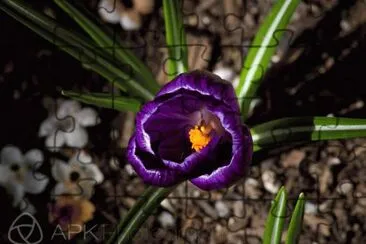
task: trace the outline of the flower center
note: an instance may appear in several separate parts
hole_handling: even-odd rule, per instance
[[[189,131],[189,139],[192,144],[192,149],[193,149],[197,152],[199,151],[206,146],[210,141],[211,140],[210,133],[212,131],[212,127],[209,125],[203,125],[199,126],[196,126]]]
[[[74,207],[71,205],[67,205],[62,207],[61,207],[60,211],[59,215],[60,214],[59,218],[63,220],[70,221],[72,218],[72,216],[74,212]]]
[[[70,175],[70,179],[72,182],[76,182],[80,177],[80,174],[78,172],[74,171],[73,172],[72,171]]]
[[[20,170],[20,166],[17,164],[12,164],[10,167],[11,171],[16,172],[18,172]]]

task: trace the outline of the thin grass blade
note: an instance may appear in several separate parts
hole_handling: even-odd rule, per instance
[[[10,7],[18,6],[18,1],[11,0],[4,2],[6,5],[0,2],[0,9],[1,9],[20,22],[62,50],[68,53],[81,62],[83,67],[89,69],[93,70],[107,79],[114,85],[124,90],[127,90],[134,95],[146,100],[150,100],[153,98],[153,94],[143,86],[134,80],[128,74],[114,66],[110,61],[98,55],[95,51],[81,45],[78,45],[74,40],[58,36],[58,32],[52,32],[45,30],[42,26],[38,25],[38,20],[35,24],[32,19],[27,19],[28,15],[27,12],[21,11],[17,11],[17,8],[14,12]],[[38,16],[43,15],[38,12]],[[30,13],[31,9],[29,9]],[[37,11],[31,10],[35,12]]]
[[[244,119],[246,119],[251,101],[255,97],[257,89],[259,86],[266,71],[269,66],[271,58],[275,51],[286,27],[300,1],[301,0],[278,0],[276,2],[260,27],[252,43],[242,69],[240,76],[239,84],[236,89],[237,97],[239,98]]]
[[[181,1],[176,0],[176,1],[167,0],[163,0],[163,4],[164,18],[166,34],[166,42],[168,46],[168,50],[169,56],[167,66],[168,64],[167,70],[169,79],[172,79],[179,74],[188,71],[188,52],[186,44],[186,39],[183,22],[181,10]]]
[[[95,105],[101,107],[108,108],[120,111],[127,111],[138,112],[140,109],[141,103],[140,101],[133,98],[126,97],[120,96],[111,96],[110,94],[92,93],[87,94],[70,91],[62,91],[63,95],[79,101],[85,103]]]
[[[269,214],[268,214],[264,233],[263,244],[277,244],[281,242],[282,230],[283,230],[284,222],[286,215],[287,193],[284,187],[281,187],[279,191],[276,196],[275,200],[272,203],[272,205]]]
[[[286,240],[286,244],[294,244],[299,243],[299,239],[302,228],[304,212],[305,208],[305,198],[303,193],[302,192],[299,196],[295,206],[295,208],[292,214],[290,222],[288,229]]]
[[[96,24],[70,3],[64,0],[54,0],[55,3],[61,8],[71,17],[72,17],[77,24],[88,33],[91,38],[102,48],[112,56],[116,58],[120,65],[130,66],[133,73],[131,76],[135,77],[138,81],[146,85],[149,90],[154,94],[159,90],[159,86],[155,80],[153,75],[149,69],[144,65],[142,61],[135,56],[132,51],[125,47],[118,44],[121,44],[109,36]]]

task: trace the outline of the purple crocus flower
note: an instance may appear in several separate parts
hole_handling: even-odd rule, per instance
[[[128,159],[139,176],[148,184],[159,186],[171,186],[185,180],[189,180],[198,187],[205,190],[210,190],[228,187],[244,176],[251,161],[252,155],[252,139],[248,128],[241,122],[239,106],[233,87],[230,83],[213,74],[203,71],[194,71],[188,73],[184,73],[178,76],[162,88],[153,101],[146,103],[136,117],[136,130],[128,145]]]

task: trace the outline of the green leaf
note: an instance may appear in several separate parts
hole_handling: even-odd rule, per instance
[[[341,118],[329,117],[296,117],[292,118],[284,118],[264,123],[256,126],[251,129],[255,150],[261,149],[263,148],[277,146],[280,144],[294,142],[299,142],[341,139],[346,139],[366,136],[366,119]]]
[[[164,18],[166,34],[166,42],[168,46],[168,51],[169,55],[168,62],[168,75],[169,79],[173,79],[176,76],[181,73],[187,72],[188,68],[188,53],[184,28],[181,10],[182,6],[181,1],[163,0],[163,4]]]
[[[301,193],[298,198],[295,208],[292,214],[291,220],[289,226],[287,235],[286,240],[286,244],[295,244],[299,242],[300,233],[301,233],[303,219],[305,206],[305,198],[303,193]]]
[[[242,69],[240,76],[239,84],[236,89],[237,96],[240,100],[241,108],[243,116],[246,120],[251,100],[255,97],[257,89],[258,88],[265,73],[270,63],[271,58],[275,51],[286,27],[298,4],[299,4],[300,0],[278,0],[276,2],[260,27],[252,43]]]
[[[125,47],[114,40],[109,36],[97,25],[93,21],[89,19],[82,13],[70,3],[64,0],[54,0],[55,3],[66,12],[69,16],[73,18],[76,23],[89,34],[89,35],[96,43],[113,57],[115,56],[118,61],[120,65],[124,65],[125,66],[130,65],[135,74],[131,75],[137,79],[140,82],[146,85],[147,88],[154,94],[158,92],[159,86],[155,80],[153,75],[149,69],[145,66],[143,62],[134,55],[132,51]]]
[[[287,192],[286,191],[284,187],[281,187],[275,199],[272,203],[272,205],[269,213],[267,219],[264,232],[263,244],[276,244],[281,242],[282,230],[283,230],[284,222],[286,215]]]
[[[116,66],[103,56],[98,56],[98,52],[80,44],[71,38],[65,38],[64,34],[68,32],[65,28],[63,34],[62,34],[54,29],[49,30],[50,25],[44,25],[50,18],[34,10],[29,6],[18,0],[5,0],[0,3],[0,8],[5,12],[35,32],[39,35],[55,45],[62,50],[68,53],[81,62],[84,68],[91,69],[98,73],[110,81],[114,85],[124,90],[125,88],[134,95],[138,96],[146,100],[150,100],[154,98],[153,94],[142,85],[132,79],[129,74],[118,68]],[[15,9],[14,12],[11,8]],[[57,27],[61,29],[63,27]]]
[[[62,94],[71,98],[79,101],[85,103],[95,105],[100,107],[109,108],[120,111],[130,111],[137,112],[140,110],[141,102],[133,98],[126,97],[120,96],[111,96],[110,94],[92,93],[87,94],[70,91],[62,91]]]

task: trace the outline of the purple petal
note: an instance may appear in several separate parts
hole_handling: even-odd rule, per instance
[[[201,151],[193,153],[186,157],[182,163],[178,163],[174,161],[164,160],[162,160],[164,165],[169,169],[174,170],[188,174],[192,175],[197,174],[204,172],[207,167],[211,162],[215,161],[216,154],[215,152],[216,148],[220,141],[221,137],[214,137],[207,146],[202,149]]]
[[[156,143],[157,147],[157,155],[164,160],[170,160],[176,162],[174,163],[179,163],[183,162],[186,157],[191,153],[190,143],[188,137],[187,139],[188,129],[183,129],[173,132],[170,136],[166,134],[166,138],[161,138],[160,142]]]
[[[226,81],[221,79],[220,77],[209,72],[196,70],[188,73],[184,73],[178,76],[162,88],[157,95],[157,98],[168,94],[172,95],[180,90],[189,91],[193,91],[197,92],[202,95],[212,97],[221,102],[224,103],[230,108],[235,111],[239,111],[239,107],[236,95],[233,87],[230,83]]]
[[[192,183],[201,188],[207,190],[228,187],[246,174],[252,155],[252,140],[249,130],[242,124],[238,104],[234,90],[231,84],[208,72],[195,71],[180,75],[161,89],[157,96],[153,101],[146,103],[136,117],[136,128],[134,136],[130,140],[128,148],[128,158],[136,172],[147,183],[160,186],[168,186],[176,184],[186,179],[191,179]],[[208,121],[216,133],[210,143],[199,152],[192,152],[191,146],[188,135],[190,129],[199,124],[201,120]]]
[[[218,154],[224,153],[215,147],[223,144],[216,140],[214,143],[210,143],[203,149],[198,153],[194,153],[189,156],[181,163],[177,164],[177,162],[167,160],[163,160],[164,165],[170,169],[178,170],[183,172],[188,173],[196,168],[200,165],[205,169],[210,167],[205,166],[206,162],[202,162],[204,157],[208,163],[206,164],[215,165],[218,167],[229,163],[230,158],[225,162],[216,161],[222,159]],[[235,152],[240,145],[241,147],[242,139],[242,125],[240,119],[240,114],[237,113],[230,110],[225,106],[211,106],[211,105],[207,107],[207,110],[218,118],[226,132],[223,136],[228,137],[231,142],[232,146],[231,151]]]
[[[160,103],[155,101],[150,101],[143,106],[140,112],[137,113],[136,118],[136,125],[135,132],[136,142],[139,146],[140,149],[150,153],[154,155],[154,152],[151,146],[151,144],[150,135],[145,131],[144,126],[146,122],[150,117],[158,108],[158,106],[162,104],[160,101]],[[131,139],[130,142],[131,144]]]
[[[191,179],[191,182],[198,187],[204,190],[210,190],[228,187],[246,175],[249,166],[251,161],[252,155],[252,150],[253,144],[251,136],[249,131],[247,127],[243,125],[240,135],[241,139],[235,142],[236,146],[235,145],[236,150],[235,150],[229,164],[218,168],[209,174],[202,175],[198,177]]]
[[[185,127],[193,126],[195,122],[188,115],[199,109],[193,107],[191,103],[184,104],[188,101],[194,101],[195,104],[198,99],[193,97],[188,97],[178,96],[162,101],[158,99],[146,103],[136,117],[136,139],[141,149],[153,154],[155,154],[151,146],[151,142],[158,140],[164,135],[161,134],[168,134],[174,132],[174,130],[180,130]]]
[[[136,172],[143,180],[144,182],[152,185],[161,186],[171,186],[180,182],[184,180],[184,175],[176,171],[159,167],[160,165],[160,160],[153,155],[143,152],[139,151],[137,147],[136,138],[133,136],[130,140],[128,148],[127,156],[129,161]]]
[[[222,106],[214,106],[208,105],[207,110],[213,114],[218,117],[222,125],[226,132],[230,134],[232,141],[233,146],[232,150],[236,152],[237,148],[241,146],[242,140],[243,131],[242,126],[240,115],[241,114],[235,111],[231,111]]]
[[[158,99],[147,103],[137,115],[136,118],[136,140],[141,149],[152,154],[156,155],[157,153],[151,145],[155,142],[163,142],[165,139],[177,134],[181,135],[181,139],[178,145],[186,148],[186,136],[185,136],[190,128],[197,124],[197,118],[194,117],[196,111],[200,109],[203,105],[203,102],[196,97],[189,95],[178,95],[162,102]]]

